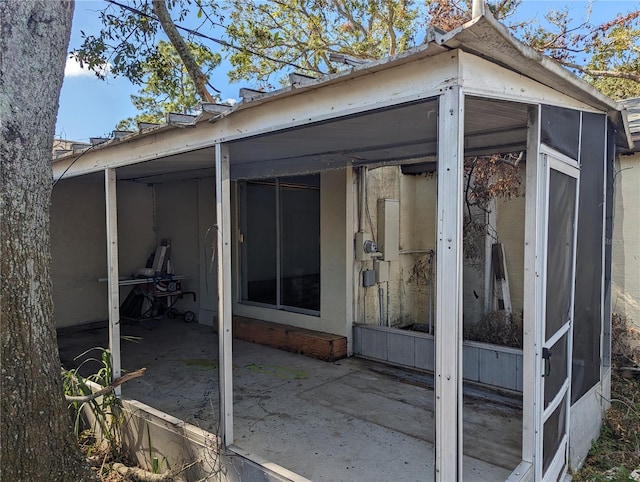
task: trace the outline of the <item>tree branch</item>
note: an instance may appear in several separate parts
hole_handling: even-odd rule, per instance
[[[135,371],[128,373],[121,377],[115,380],[109,385],[91,394],[83,396],[75,396],[65,395],[65,399],[69,402],[77,402],[82,403],[87,402],[93,400],[110,392],[120,385],[135,378],[145,375],[146,368],[142,368]]]
[[[172,19],[166,6],[165,0],[153,0],[152,3],[154,13],[162,26],[164,31],[168,37],[181,59],[193,81],[196,87],[196,91],[203,101],[211,103],[215,103],[215,98],[210,94],[206,86],[208,80],[201,70],[183,38],[179,33]]]
[[[611,70],[603,70],[591,69],[581,66],[577,64],[564,61],[566,62],[561,62],[564,66],[575,69],[586,74],[590,76],[597,77],[605,77],[625,79],[632,80],[636,82],[640,82],[640,74],[629,72],[623,72]]]

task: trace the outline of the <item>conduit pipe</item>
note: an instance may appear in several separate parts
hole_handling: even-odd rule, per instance
[[[361,233],[365,231],[365,225],[364,221],[366,213],[366,192],[367,186],[366,182],[367,172],[367,167],[361,166],[359,169],[359,184],[358,188],[359,200],[359,211],[358,229]]]

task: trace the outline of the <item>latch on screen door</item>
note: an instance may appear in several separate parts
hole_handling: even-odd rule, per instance
[[[542,355],[542,357],[544,361],[544,371],[542,376],[544,377],[548,377],[550,375],[551,371],[551,364],[550,359],[552,354],[549,348],[543,348]]]

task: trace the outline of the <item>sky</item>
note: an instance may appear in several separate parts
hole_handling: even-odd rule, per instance
[[[139,87],[132,85],[127,79],[108,77],[106,81],[98,79],[93,72],[80,68],[79,64],[72,59],[68,59],[61,93],[55,137],[89,143],[89,137],[108,137],[120,120],[137,115],[129,97],[138,91]],[[97,34],[100,29],[99,11],[107,5],[104,1],[88,0],[76,0],[69,50],[80,47],[82,41],[81,30],[88,34]],[[582,0],[523,0],[518,10],[517,20],[542,19],[547,11],[565,6],[570,9],[571,17],[577,22],[584,20],[590,2]],[[640,8],[640,2],[636,0],[594,0],[591,17],[592,23],[600,23],[613,18],[618,14]],[[222,99],[237,98],[240,87],[251,87],[247,84],[229,84],[226,75],[227,65],[224,61],[216,70],[211,83],[220,90]]]

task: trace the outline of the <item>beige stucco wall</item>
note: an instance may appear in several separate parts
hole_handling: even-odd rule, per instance
[[[107,277],[104,179],[100,176],[90,176],[61,181],[55,186],[52,196],[51,220],[52,269],[54,307],[57,326],[61,327],[107,319],[107,284],[97,279]],[[118,210],[119,271],[121,276],[133,274],[139,267],[143,267],[154,245],[152,190],[147,185],[120,181],[117,186]],[[120,294],[122,300],[127,295],[129,288],[122,288]]]
[[[196,301],[190,296],[186,296],[176,302],[175,307],[181,312],[188,310],[192,311],[197,315],[199,310],[200,273],[199,264],[200,253],[198,239],[199,235],[198,184],[197,180],[180,181],[154,184],[156,212],[155,216],[157,227],[156,240],[158,244],[164,239],[171,239],[171,261],[174,273],[178,275],[183,275],[187,277],[182,283],[182,291],[196,291]]]
[[[380,324],[394,326],[404,326],[415,323],[429,324],[429,297],[428,270],[429,250],[435,250],[436,178],[434,174],[427,174],[412,176],[402,174],[400,167],[382,167],[367,171],[367,185],[366,190],[367,210],[364,214],[364,230],[372,234],[378,242],[377,231],[378,227],[377,210],[378,199],[399,199],[400,215],[399,259],[390,261],[389,282],[375,285],[367,288],[362,287],[362,271],[374,269],[373,261],[354,261],[358,274],[356,290],[357,294],[357,308],[356,321],[369,324]],[[381,318],[379,298],[379,287],[383,290],[383,305]],[[357,216],[355,216],[352,236],[357,230]],[[415,270],[421,271],[421,276],[412,276]],[[432,303],[435,299],[435,289],[431,295]],[[432,272],[435,281],[435,265]],[[357,207],[358,203],[357,198],[353,205]]]
[[[429,324],[429,287],[423,270],[418,282],[413,274],[417,268],[424,268],[429,258],[427,251],[436,249],[435,239],[436,193],[436,174],[402,175],[400,167],[384,167],[368,171],[367,188],[368,214],[365,220],[365,231],[377,233],[377,200],[383,198],[400,200],[400,258],[390,264],[389,294],[387,299],[387,285],[383,284],[383,309],[382,324],[400,327],[415,323]],[[520,197],[497,200],[495,207],[496,215],[495,225],[497,242],[504,243],[513,311],[519,315],[522,311],[524,264],[524,208],[525,202],[524,193]],[[485,310],[485,260],[464,260],[463,267],[463,296],[465,325],[474,324],[483,317]],[[356,262],[358,276],[356,321],[369,324],[380,324],[380,315],[378,285],[367,288],[361,286],[361,270],[373,268],[373,261]],[[435,303],[435,282],[432,286],[432,304]],[[435,257],[432,274],[435,278]],[[387,318],[387,300],[389,313]]]
[[[640,328],[640,185],[640,153],[632,156],[621,156],[616,167],[614,221],[612,271],[612,311],[627,316],[628,321],[635,323],[636,327]]]
[[[496,201],[497,213],[497,241],[503,243],[505,251],[507,269],[509,281],[513,314],[521,318],[523,308],[524,290],[524,253],[525,195],[524,191],[525,171],[523,166],[520,171],[522,182],[521,191],[522,195],[509,199],[500,199]]]

